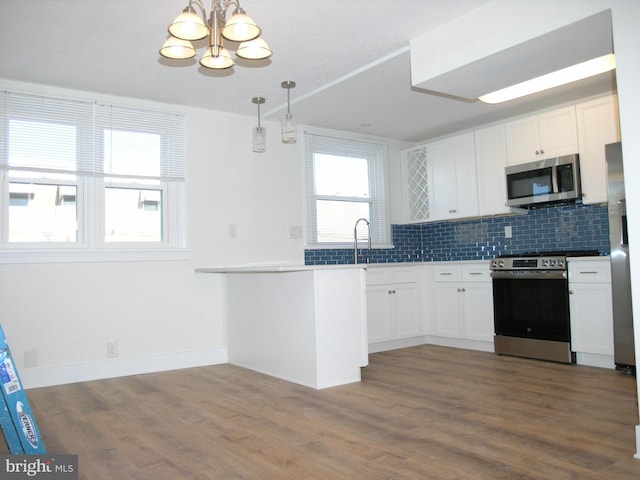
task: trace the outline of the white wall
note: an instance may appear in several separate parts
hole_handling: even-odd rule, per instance
[[[25,385],[31,387],[227,361],[226,321],[224,279],[219,275],[194,273],[194,268],[267,263],[276,264],[304,264],[304,239],[289,237],[289,226],[303,226],[302,142],[289,146],[280,142],[280,123],[262,122],[268,131],[267,154],[253,154],[250,140],[256,119],[214,111],[160,104],[29,84],[0,80],[0,88],[74,98],[98,99],[126,105],[138,105],[187,113],[187,163],[186,204],[188,253],[183,260],[170,261],[0,264],[0,321],[10,342],[11,349]],[[400,195],[397,146],[391,145],[390,156],[394,164],[391,182],[394,195]],[[118,342],[118,358],[107,360],[107,342]],[[27,352],[36,352],[37,366],[28,368],[23,365]],[[229,236],[229,225],[235,225],[236,239]]]

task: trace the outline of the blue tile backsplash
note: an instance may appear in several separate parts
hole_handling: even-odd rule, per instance
[[[595,250],[602,255],[608,255],[610,251],[608,232],[608,213],[606,205],[572,205],[559,207],[537,209],[521,215],[489,217],[462,221],[432,222],[419,224],[392,225],[393,249],[374,249],[370,256],[370,263],[424,262],[439,261],[479,260],[494,258],[499,255],[546,251]],[[320,249],[305,251],[305,265],[342,264],[354,263],[353,249]],[[509,225],[512,230],[512,238],[505,238],[505,229]]]

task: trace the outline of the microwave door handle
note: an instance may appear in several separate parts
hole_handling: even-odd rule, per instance
[[[552,193],[559,193],[558,178],[558,171],[557,167],[552,167],[552,186],[553,188]]]

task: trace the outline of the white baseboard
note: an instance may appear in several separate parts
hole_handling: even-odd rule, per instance
[[[576,363],[580,365],[590,366],[611,369],[615,369],[615,363],[613,355],[605,355],[595,354],[576,352]]]
[[[425,336],[418,336],[420,337],[415,337],[393,340],[374,343],[368,343],[368,353],[374,353],[421,345],[428,343]]]
[[[133,375],[140,374],[227,363],[228,359],[227,347],[221,348],[197,351],[173,353],[153,356],[132,358],[116,358],[103,361],[81,364],[45,367],[22,368],[19,373],[25,389],[42,387]]]
[[[436,336],[427,336],[427,343],[435,345],[480,351],[489,352],[494,352],[494,345],[493,340],[489,341],[484,341]]]

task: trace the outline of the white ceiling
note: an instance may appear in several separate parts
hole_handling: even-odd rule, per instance
[[[263,36],[274,52],[273,57],[258,67],[237,65],[231,70],[220,72],[205,71],[195,59],[181,63],[160,58],[158,50],[166,38],[166,27],[187,4],[187,0],[1,0],[0,5],[0,78],[176,104],[201,107],[251,116],[257,115],[251,97],[262,96],[268,101],[262,107],[263,119],[277,119],[286,108],[286,91],[279,86],[283,80],[294,80],[298,86],[291,91],[292,111],[301,124],[338,129],[416,142],[541,108],[610,90],[615,81],[613,74],[606,74],[573,85],[498,106],[463,100],[442,94],[411,87],[409,40],[489,2],[481,0],[244,0],[241,4],[263,29]]]

